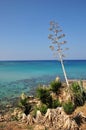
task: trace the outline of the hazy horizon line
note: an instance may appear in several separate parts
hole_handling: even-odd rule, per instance
[[[21,60],[15,60],[17,59],[13,60],[12,59],[8,60],[0,60],[0,62],[3,61],[61,61],[57,59],[41,59],[43,60],[39,59],[33,59],[31,60],[32,59],[28,60],[30,59],[25,60],[27,59],[23,60],[25,59]],[[86,60],[86,59],[63,59],[64,61],[69,60]]]

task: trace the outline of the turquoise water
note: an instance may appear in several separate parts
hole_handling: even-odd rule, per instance
[[[0,61],[0,102],[7,102],[12,99],[17,97],[23,92],[30,94],[34,94],[32,93],[34,92],[36,87],[40,84],[49,84],[51,80],[55,79],[56,76],[60,76],[63,81],[64,79],[64,78],[61,66],[59,61]],[[65,63],[64,64],[66,69],[67,75],[69,79],[86,79],[86,60],[67,60],[63,62]]]

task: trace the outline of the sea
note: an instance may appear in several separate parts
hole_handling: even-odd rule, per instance
[[[33,60],[35,61],[31,60],[33,61],[0,61],[0,104],[6,104],[11,101],[11,103],[14,99],[19,97],[23,92],[27,94],[28,95],[34,95],[35,92],[37,87],[40,85],[47,85],[58,76],[59,76],[62,81],[65,81],[61,65],[60,61],[54,60]],[[68,79],[75,79],[86,80],[86,60],[64,60],[64,64],[66,71]]]

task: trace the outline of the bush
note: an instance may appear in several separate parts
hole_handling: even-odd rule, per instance
[[[37,110],[40,110],[41,113],[44,114],[46,113],[48,108],[47,105],[43,104],[39,107],[35,106],[34,108],[34,112],[33,116],[36,117]]]
[[[77,94],[77,93],[81,92],[81,89],[78,83],[79,82],[73,82],[71,88],[72,86],[72,89],[73,93]]]
[[[50,83],[51,89],[54,93],[58,93],[57,92],[61,86],[61,82],[59,81],[53,81]]]
[[[64,110],[67,114],[71,114],[74,110],[75,109],[74,105],[71,101],[67,101],[69,102],[63,104],[63,108]]]
[[[46,113],[48,108],[47,105],[44,104],[43,103],[39,109],[43,115],[44,114]]]
[[[26,115],[28,115],[31,109],[31,106],[28,101],[28,98],[23,92],[20,97],[19,103],[18,106],[23,110]]]
[[[38,87],[37,90],[37,96],[41,101],[41,102],[45,104],[49,107],[51,107],[52,103],[52,98],[48,89],[44,87],[40,86],[42,87]]]
[[[61,104],[59,101],[59,100],[53,100],[52,103],[52,108],[56,108],[62,105]]]
[[[75,106],[80,106],[84,105],[86,98],[86,93],[83,87],[84,86],[79,85],[78,82],[74,82],[71,87],[72,93],[73,93]]]

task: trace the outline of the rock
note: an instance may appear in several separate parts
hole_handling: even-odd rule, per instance
[[[17,108],[15,108],[13,114],[12,112],[12,116],[17,116],[19,111]]]
[[[0,122],[3,122],[4,120],[4,118],[1,114],[0,116]]]
[[[23,113],[23,111],[21,109],[17,108],[15,108],[13,113],[11,113],[11,116],[14,120],[15,118],[19,120],[23,120],[25,113]]]
[[[77,123],[73,120],[72,119],[71,130],[79,130],[78,125],[75,124]]]
[[[28,98],[32,100],[33,98],[34,100],[34,96],[33,95],[29,95]]]
[[[36,98],[29,100],[29,103],[33,104],[33,105],[38,103],[39,100]]]
[[[22,117],[22,113],[23,115],[22,111],[19,111],[17,116],[18,118],[19,121]]]
[[[74,119],[78,125],[81,125],[82,123],[86,123],[86,116],[83,116],[85,115],[81,112],[79,112],[74,118]]]
[[[42,118],[42,115],[40,111],[38,110],[37,109],[36,120],[37,122],[41,120],[40,119]]]
[[[26,123],[27,121],[27,117],[25,113],[22,113],[22,122]]]
[[[71,96],[70,92],[67,91],[69,90],[64,90],[62,96],[61,95],[62,101],[66,101],[70,100],[71,101],[72,100],[72,96]]]
[[[32,130],[45,130],[46,129],[45,126],[41,125],[36,125],[34,129]]]
[[[10,121],[11,119],[11,113],[6,113],[3,117],[5,121]]]
[[[57,100],[57,96],[56,93],[52,92],[50,93],[52,94],[50,94],[54,100]]]
[[[70,120],[71,119],[67,118],[63,121],[65,121],[63,128],[63,129],[67,130],[65,129],[70,129]]]
[[[13,105],[10,104],[6,105],[6,108],[12,108],[12,106]]]
[[[48,109],[46,114],[45,117],[47,119],[50,121],[51,121],[52,115],[51,109]]]
[[[70,116],[65,113],[62,107],[59,107],[55,109],[48,109],[46,114],[44,118],[43,125],[44,123],[45,127],[52,128],[56,130],[61,130],[59,129],[64,130],[78,130],[78,126],[74,120],[70,118]]]
[[[27,124],[32,125],[33,124],[35,119],[29,114],[27,117]]]

